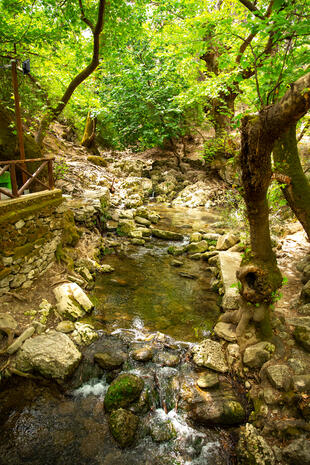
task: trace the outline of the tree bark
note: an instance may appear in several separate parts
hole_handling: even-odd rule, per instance
[[[303,171],[300,160],[298,151],[296,135],[296,124],[293,124],[276,142],[273,149],[273,156],[275,164],[275,171],[287,176],[291,179],[288,184],[282,184],[282,191],[290,207],[302,225],[310,241],[310,185],[308,180]]]
[[[96,128],[97,118],[92,116],[90,111],[89,113],[88,111],[83,137],[81,143],[81,145],[90,149],[95,149],[95,140]]]
[[[242,180],[245,200],[250,228],[251,251],[245,257],[240,268],[236,274],[241,283],[241,294],[243,301],[238,311],[224,317],[226,321],[238,322],[238,336],[242,337],[246,326],[251,320],[258,321],[263,332],[270,333],[268,306],[272,303],[277,289],[281,286],[282,278],[272,249],[269,226],[269,211],[266,196],[272,174],[271,163],[271,154],[276,140],[295,129],[296,123],[310,109],[310,72],[293,84],[280,101],[271,106],[263,108],[258,115],[244,117],[242,122],[241,137],[241,156]]]
[[[54,108],[49,108],[45,115],[42,118],[36,137],[36,141],[40,147],[41,146],[49,126],[61,113],[69,101],[73,93],[78,86],[92,74],[99,64],[100,40],[100,35],[103,29],[104,21],[104,16],[106,0],[98,0],[98,9],[97,22],[95,26],[85,16],[82,3],[82,0],[79,0],[79,2],[81,13],[81,18],[90,28],[93,35],[93,55],[90,64],[81,71],[69,84],[58,105]]]

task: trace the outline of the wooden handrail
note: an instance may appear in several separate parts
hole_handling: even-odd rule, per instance
[[[55,160],[55,157],[49,157],[47,158],[39,158],[20,160],[14,160],[0,161],[0,165],[3,165],[8,164],[6,165],[15,164],[22,164],[30,162],[43,161]]]
[[[0,166],[0,176],[7,171],[11,172],[10,173],[10,177],[12,188],[12,192],[5,188],[0,188],[0,194],[2,193],[11,198],[16,198],[20,197],[23,193],[34,181],[38,183],[45,188],[50,190],[54,189],[53,167],[53,163],[54,157],[50,157],[48,158],[41,158],[33,159],[2,161],[0,163],[3,167],[2,169]],[[40,162],[40,165],[32,175],[26,168],[26,162]],[[38,180],[38,175],[43,171],[46,166],[48,169],[48,185],[44,183],[39,179]],[[16,172],[17,167],[21,171],[23,178],[22,186],[18,188]],[[23,180],[27,179],[26,181]]]

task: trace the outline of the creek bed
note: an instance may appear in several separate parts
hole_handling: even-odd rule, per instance
[[[197,376],[197,370],[188,358],[188,350],[193,342],[208,336],[219,315],[218,295],[210,290],[211,275],[206,262],[191,260],[182,256],[183,267],[172,267],[173,257],[166,252],[171,244],[181,246],[188,242],[188,235],[182,243],[153,240],[145,247],[128,246],[126,253],[113,254],[105,257],[105,263],[112,265],[116,272],[98,278],[92,295],[96,302],[96,309],[90,320],[99,323],[99,339],[83,350],[83,359],[70,382],[62,385],[46,380],[28,380],[12,378],[0,393],[0,465],[230,465],[234,464],[232,430],[195,424],[189,419],[187,411],[179,405],[179,390],[174,386],[184,380],[190,385]],[[104,410],[104,396],[112,379],[121,372],[132,373],[142,378],[150,394],[149,405],[137,407],[135,412],[139,417],[139,425],[133,445],[121,450],[109,432],[108,417]],[[202,209],[184,211],[161,208],[162,219],[159,228],[190,234],[193,223],[196,230],[216,221],[216,217]],[[122,369],[111,373],[100,368],[94,361],[94,353],[105,350],[115,353],[119,350],[128,355]],[[132,358],[132,350],[147,344],[152,344],[157,355],[147,362],[139,362]],[[175,366],[166,366],[165,356],[168,364],[171,355],[180,359]],[[162,431],[167,427],[174,432],[170,437],[162,438]]]

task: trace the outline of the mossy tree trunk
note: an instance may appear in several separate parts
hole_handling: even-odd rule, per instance
[[[273,149],[273,156],[275,164],[275,171],[290,178],[290,182],[286,184],[282,184],[282,191],[290,207],[302,225],[310,241],[310,185],[308,180],[303,171],[299,156],[296,135],[296,124],[288,128],[288,129],[276,142]]]
[[[271,163],[271,154],[276,140],[283,136],[289,129],[295,126],[297,122],[310,109],[310,72],[293,84],[289,90],[280,101],[271,106],[263,108],[257,116],[247,116],[243,119],[241,134],[241,162],[244,196],[250,228],[251,251],[243,261],[241,267],[237,272],[237,276],[241,283],[241,295],[243,299],[243,303],[237,315],[238,319],[237,333],[240,337],[245,330],[246,325],[251,319],[260,322],[263,328],[268,318],[268,306],[273,300],[276,290],[281,286],[282,278],[272,249],[269,226],[269,211],[266,197],[272,174]],[[236,314],[225,317],[225,321],[229,320],[236,322]]]
[[[97,118],[92,116],[92,112],[88,112],[83,137],[81,143],[81,145],[95,152],[97,152],[95,141],[96,131]]]

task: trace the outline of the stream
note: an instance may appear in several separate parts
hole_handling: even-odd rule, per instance
[[[141,465],[233,465],[233,430],[199,424],[192,421],[180,394],[182,384],[193,385],[198,370],[188,358],[188,351],[193,343],[208,337],[220,313],[218,295],[210,289],[211,274],[206,262],[192,260],[181,256],[182,266],[173,266],[172,261],[180,258],[168,255],[167,250],[171,245],[179,247],[188,244],[192,226],[196,230],[206,230],[209,224],[218,221],[218,216],[203,209],[175,210],[161,207],[161,221],[158,228],[184,233],[183,242],[169,242],[157,239],[152,240],[143,247],[129,245],[125,251],[105,256],[104,262],[114,267],[115,272],[98,277],[92,294],[96,307],[91,318],[86,319],[95,325],[99,334],[99,339],[83,350],[83,359],[72,379],[65,383],[59,384],[45,380],[38,381],[13,379],[0,394],[0,465]],[[144,388],[139,400],[130,406],[130,410],[139,416],[139,424],[133,445],[124,449],[120,448],[110,434],[107,415],[104,410],[104,397],[110,384],[115,377],[123,373],[131,373],[143,379]],[[94,353],[124,354],[124,363],[119,369],[105,370],[94,362]],[[151,346],[153,357],[141,362],[133,357],[134,352]]]

